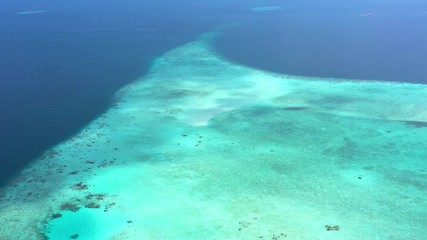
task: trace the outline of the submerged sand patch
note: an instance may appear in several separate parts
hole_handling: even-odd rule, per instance
[[[347,80],[313,79],[268,73],[231,63],[217,55],[209,46],[213,34],[206,34],[199,40],[170,51],[156,60],[149,74],[119,92],[117,103],[73,138],[59,144],[27,168],[4,190],[0,208],[0,239],[139,239],[424,239],[427,215],[427,130],[421,123],[427,122],[427,87],[423,85],[379,82],[356,82]]]

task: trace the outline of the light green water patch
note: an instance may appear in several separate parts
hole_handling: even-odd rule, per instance
[[[427,197],[426,191],[427,161],[427,88],[423,85],[377,82],[357,82],[327,79],[312,79],[268,73],[238,65],[221,58],[209,47],[213,34],[173,50],[157,58],[149,74],[122,89],[114,106],[72,138],[54,147],[27,168],[6,188],[1,190],[0,213],[0,239],[70,239],[73,235],[77,239],[421,239],[426,235]]]
[[[87,240],[96,239],[107,239],[112,236],[119,233],[124,228],[126,228],[127,222],[122,216],[108,212],[107,213],[100,209],[93,209],[85,208],[76,212],[68,211],[64,211],[61,217],[53,220],[49,223],[47,235],[49,236],[49,239],[83,239]]]
[[[262,6],[260,7],[252,7],[251,10],[255,12],[260,12],[273,11],[282,9],[282,7],[276,6]]]

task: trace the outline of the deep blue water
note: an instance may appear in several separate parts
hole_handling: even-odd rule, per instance
[[[72,1],[36,0],[9,1],[0,0],[0,183],[10,177],[47,149],[70,137],[108,108],[113,100],[115,91],[145,73],[149,68],[152,60],[166,51],[196,39],[200,33],[211,31],[214,27],[232,22],[241,24],[227,30],[215,43],[218,53],[236,62],[267,70],[299,75],[391,80],[395,81],[426,82],[427,28],[423,28],[427,15],[426,4],[419,0],[401,1],[322,1],[321,5],[318,0],[290,1],[219,1],[123,0],[119,1],[107,0],[76,0]],[[284,6],[280,10],[268,12],[250,12],[251,6]],[[16,11],[44,10],[47,12],[16,16]],[[371,17],[360,17],[365,13],[373,13]]]
[[[182,7],[172,1],[147,0],[95,1],[28,1],[1,1],[0,16],[0,181],[8,178],[45,150],[71,136],[104,111],[114,99],[114,92],[143,74],[149,69],[152,60],[166,51],[197,38],[199,34],[210,30],[223,20],[207,13],[209,8],[181,1]],[[45,10],[45,13],[22,15],[15,15],[16,11]]]
[[[256,18],[252,16],[233,29],[229,29],[215,44],[217,51],[231,60],[268,71],[307,76],[357,79],[427,83],[427,0],[409,0],[405,1],[395,0],[382,1],[378,0],[360,0],[356,1],[336,0],[319,1],[307,0],[290,0],[288,1],[276,1],[274,5],[283,7],[275,11],[260,12]]]

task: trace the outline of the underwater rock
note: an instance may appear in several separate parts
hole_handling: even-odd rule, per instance
[[[287,237],[287,234],[281,233],[277,235],[275,233],[272,237],[272,240],[278,240],[282,237]]]
[[[74,234],[69,237],[72,239],[77,239],[79,236],[79,234]]]
[[[340,230],[340,226],[336,225],[333,226],[329,225],[325,225],[326,230],[329,231],[339,231]]]
[[[63,203],[60,207],[61,210],[66,210],[74,212],[76,212],[80,210],[80,207],[75,204],[71,203]]]
[[[88,200],[94,200],[92,199],[100,200],[104,200],[104,199],[106,195],[104,194],[88,194],[85,198]]]
[[[107,211],[117,203],[111,202],[113,203],[110,203],[106,204],[104,211],[105,212],[109,212]]]
[[[62,214],[58,213],[56,213],[52,215],[52,219],[56,219],[62,217]]]
[[[91,203],[85,204],[86,209],[87,208],[100,208],[100,204],[93,202],[89,202]]]
[[[74,184],[71,188],[74,190],[84,190],[88,189],[88,185],[81,183],[83,182],[78,182],[80,183]]]

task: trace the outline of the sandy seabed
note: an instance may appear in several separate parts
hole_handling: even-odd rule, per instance
[[[157,58],[148,74],[119,91],[114,105],[75,136],[55,146],[25,169],[0,192],[0,239],[88,239],[93,240],[116,239],[301,239],[318,240],[423,239],[427,234],[427,120],[427,86],[414,84],[306,78],[269,73],[228,62],[212,50],[210,44],[216,33],[208,33],[198,40],[175,49]]]

